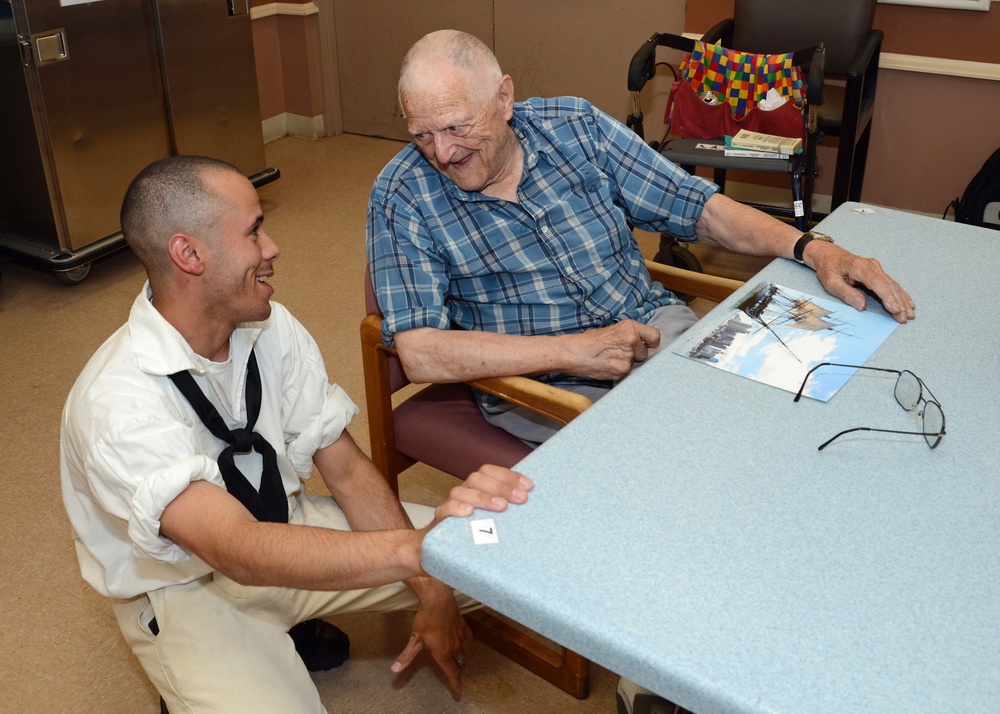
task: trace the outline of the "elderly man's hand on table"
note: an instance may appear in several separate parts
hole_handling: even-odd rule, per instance
[[[915,303],[909,294],[893,279],[887,275],[878,260],[858,256],[834,244],[820,241],[812,241],[807,246],[803,256],[806,264],[815,269],[818,278],[826,291],[858,310],[864,310],[867,305],[867,296],[858,286],[866,287],[880,300],[888,313],[901,323],[915,318]]]

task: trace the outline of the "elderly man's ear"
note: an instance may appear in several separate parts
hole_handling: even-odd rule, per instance
[[[503,115],[508,122],[513,115],[514,97],[514,92],[513,81],[509,75],[503,75],[500,81],[498,94],[498,98],[501,104]]]

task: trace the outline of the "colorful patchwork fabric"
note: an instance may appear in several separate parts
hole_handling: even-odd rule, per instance
[[[720,102],[725,101],[732,107],[735,118],[740,119],[763,99],[769,88],[773,87],[783,96],[794,102],[800,109],[804,102],[803,90],[804,82],[801,70],[793,64],[793,53],[770,55],[740,52],[719,46],[696,41],[694,51],[684,58],[678,72],[681,79],[690,83],[701,96],[706,91],[712,91]]]

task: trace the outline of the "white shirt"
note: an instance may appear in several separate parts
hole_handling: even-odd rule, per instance
[[[159,534],[160,517],[165,507],[193,481],[202,479],[225,487],[215,459],[227,445],[211,435],[167,375],[187,369],[232,429],[245,425],[244,391],[248,356],[253,348],[262,378],[262,409],[255,428],[275,448],[291,515],[295,510],[302,483],[312,472],[314,452],[335,442],[359,409],[339,386],[329,384],[322,356],[310,333],[282,306],[276,302],[267,321],[242,325],[231,335],[229,360],[216,364],[194,353],[183,338],[153,307],[148,283],[132,306],[128,322],[111,336],[89,361],[69,394],[63,413],[61,440],[61,474],[64,503],[73,528],[76,549],[83,576],[96,590],[109,597],[129,598],[164,586],[188,582],[212,571],[205,562]],[[254,486],[260,486],[260,457],[254,453],[236,456],[236,463]]]

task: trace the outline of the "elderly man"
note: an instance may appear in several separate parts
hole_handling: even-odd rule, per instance
[[[147,270],[148,282],[132,306],[128,323],[110,337],[86,366],[67,399],[62,424],[62,486],[82,573],[94,588],[112,599],[120,630],[171,711],[323,712],[316,689],[288,634],[295,624],[330,614],[415,609],[412,636],[391,670],[401,672],[423,648],[429,651],[456,692],[470,636],[459,610],[474,603],[422,572],[419,551],[427,528],[446,517],[468,515],[475,505],[497,511],[526,500],[531,481],[505,469],[485,466],[436,509],[400,503],[345,429],[358,410],[341,388],[329,384],[319,349],[305,329],[279,304],[270,301],[278,248],[263,229],[263,214],[253,186],[235,167],[205,157],[168,157],[149,166],[129,186],[122,209],[123,234]],[[305,495],[303,483],[315,465],[333,497]]]
[[[859,283],[872,290],[900,323],[914,318],[914,300],[871,259],[856,256],[817,233],[804,234],[766,214],[728,199],[711,183],[678,169],[622,125],[581,98],[514,100],[513,84],[484,43],[465,33],[445,29],[423,37],[405,55],[399,83],[399,99],[414,140],[382,170],[370,194],[367,254],[384,320],[383,337],[387,345],[395,344],[407,374],[413,382],[448,382],[524,373],[598,398],[634,367],[693,323],[694,315],[680,300],[650,280],[629,225],[752,255],[793,258],[815,269],[827,291],[861,311],[867,303]],[[555,424],[540,423],[528,412],[480,394],[480,404],[489,419],[527,442],[539,443],[554,432]]]

